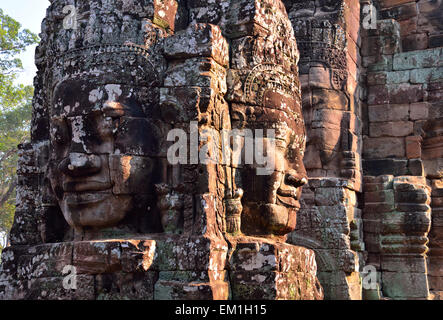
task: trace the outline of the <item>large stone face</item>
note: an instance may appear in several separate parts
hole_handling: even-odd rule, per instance
[[[442,219],[442,53],[441,3],[431,0],[226,0],[215,1],[159,0],[52,1],[42,25],[41,43],[36,52],[37,71],[30,142],[19,147],[17,207],[9,245],[3,252],[0,273],[0,298],[22,299],[443,299]],[[77,290],[66,289],[66,267],[76,272]],[[78,17],[74,25],[66,23],[65,5],[74,5]]]
[[[295,228],[301,188],[307,181],[303,158],[306,140],[298,70],[299,53],[292,26],[283,3],[279,0],[203,1],[188,4],[184,1],[80,1],[74,4],[68,0],[52,2],[43,25],[42,41],[37,51],[36,60],[39,71],[36,79],[31,144],[23,146],[19,172],[21,182],[18,197],[22,200],[11,236],[12,246],[5,250],[0,281],[2,298],[25,299],[230,299],[323,299],[323,290],[316,277],[316,264],[313,251],[285,243],[285,235]],[[243,259],[244,246],[261,248],[251,253],[259,258],[262,250],[274,269]],[[74,26],[65,24],[65,5],[74,5],[77,16]],[[76,288],[66,289],[66,270],[73,271]],[[249,138],[254,141],[252,162],[247,162]],[[231,144],[231,139],[239,141],[245,152]],[[245,291],[245,284],[253,286],[254,290]],[[228,269],[238,272],[229,276]]]

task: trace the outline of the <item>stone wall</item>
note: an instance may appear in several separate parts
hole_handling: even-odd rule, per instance
[[[302,199],[303,206],[298,215],[297,229],[289,235],[288,242],[313,249],[315,253],[319,272],[318,276],[324,290],[326,299],[349,300],[357,300],[362,299],[362,291],[359,273],[365,262],[364,249],[362,212],[357,206],[357,197],[352,184],[347,179],[331,178],[311,178],[308,185],[304,187]]]
[[[12,245],[3,251],[0,273],[0,297],[20,299],[238,299],[443,299],[443,52],[442,1],[432,0],[325,0],[114,1],[77,2],[82,13],[77,31],[62,29],[63,6],[72,0],[53,0],[42,26],[42,42],[35,55],[39,72],[36,78],[30,143],[20,146],[16,217],[10,237]],[[54,121],[59,118],[51,113],[52,84],[72,76],[81,76],[89,82],[114,81],[137,88],[131,98],[142,100],[143,109],[125,116],[115,142],[118,151],[99,151],[110,156],[111,177],[120,177],[112,189],[114,193],[136,195],[135,207],[127,219],[109,229],[77,230],[66,221],[51,184],[55,148]],[[291,143],[280,148],[282,166],[265,180],[250,173],[258,168],[234,163],[231,152],[226,163],[192,164],[169,164],[166,155],[171,143],[161,140],[172,129],[182,129],[186,134],[212,132],[214,140],[221,141],[224,129],[260,129],[274,127],[290,129]],[[62,290],[63,266],[76,265],[79,287],[76,291]],[[300,200],[300,211],[294,204],[287,209],[277,193],[288,180],[292,181],[291,203]],[[140,163],[146,173],[152,160],[157,169],[148,182],[129,176]],[[376,7],[375,29],[366,27],[368,5]],[[131,146],[132,140],[120,138],[123,132],[139,132],[137,144],[145,147]],[[110,78],[90,76],[89,71],[105,71],[124,72]],[[369,267],[376,271],[375,286],[366,287]],[[222,149],[207,150],[210,156],[221,155]],[[124,155],[138,160],[124,166]],[[199,152],[204,147],[197,141]]]
[[[362,30],[362,45],[361,52],[367,87],[367,96],[363,114],[363,169],[366,179],[364,183],[364,226],[365,240],[369,254],[367,263],[376,266],[381,272],[381,294],[389,297],[402,299],[411,298],[438,298],[439,265],[439,210],[432,199],[432,213],[428,207],[431,203],[431,199],[426,199],[425,193],[433,198],[439,195],[438,187],[441,179],[441,171],[439,145],[439,120],[443,115],[443,106],[441,96],[441,86],[443,81],[442,54],[441,47],[442,27],[437,17],[441,17],[443,10],[439,1],[397,1],[382,0],[373,2],[377,8],[378,18],[376,30]],[[393,237],[384,233],[383,225],[393,227],[396,223],[391,219],[399,219],[398,210],[391,211],[397,206],[399,192],[413,192],[424,193],[421,201],[418,196],[410,197],[409,201],[416,202],[421,205],[408,205],[407,208],[414,208],[408,215],[424,217],[421,224],[417,222],[417,226],[422,225],[421,245],[427,246],[406,256],[414,261],[390,257],[391,262],[382,263],[387,259],[383,247],[383,237]],[[411,191],[396,191],[396,179],[407,179]],[[408,231],[397,231],[402,236],[408,236]],[[421,257],[413,257],[420,250]],[[378,229],[376,220],[382,223]],[[396,259],[403,262],[392,263]],[[429,294],[437,291],[435,296]],[[428,221],[433,223],[428,226]]]
[[[426,178],[409,176],[397,177],[383,175],[376,177],[365,176],[365,196],[364,219],[365,241],[367,245],[368,257],[367,264],[375,267],[379,273],[379,297],[381,296],[397,299],[427,299],[429,295],[429,289],[427,275],[426,255],[429,250],[427,246],[429,240],[428,235],[431,226],[430,189],[426,184]]]
[[[38,70],[34,100],[31,143],[22,146],[19,167],[18,205],[11,237],[11,246],[3,251],[0,273],[0,299],[194,299],[198,300],[255,299],[323,299],[323,289],[318,280],[315,256],[312,249],[285,243],[287,233],[295,228],[301,188],[307,181],[302,160],[306,141],[302,111],[298,67],[299,53],[291,23],[281,0],[204,1],[158,0],[128,1],[89,1],[53,0],[42,25],[42,41],[35,54]],[[277,136],[260,139],[279,140],[279,155],[272,172],[258,177],[254,173],[262,164],[252,163],[250,167],[233,162],[231,152],[221,149],[222,131],[246,128],[251,129],[277,129]],[[185,160],[172,163],[168,157],[172,144],[168,134],[179,129],[192,141],[184,153]],[[63,23],[63,7],[74,3],[78,14],[78,29],[66,28]],[[65,267],[75,267],[77,289],[65,286]],[[209,148],[202,136],[212,142]]]
[[[381,19],[395,19],[400,25],[400,33],[403,52],[409,51],[422,50],[430,48],[442,47],[443,28],[441,24],[441,4],[439,1],[429,0],[381,0],[375,2],[380,10],[379,15]]]

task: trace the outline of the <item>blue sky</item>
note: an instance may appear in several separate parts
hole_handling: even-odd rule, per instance
[[[19,22],[22,26],[22,28],[26,28],[37,34],[41,33],[41,22],[45,16],[46,10],[50,3],[49,0],[0,0],[0,8],[7,14]],[[36,68],[34,64],[34,58],[35,46],[31,46],[26,52],[21,55],[22,62],[25,70],[19,75],[18,82],[26,84],[32,84],[34,76],[35,76]]]

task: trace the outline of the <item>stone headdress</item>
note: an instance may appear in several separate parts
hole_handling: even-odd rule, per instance
[[[66,79],[86,76],[90,81],[103,84],[112,79],[112,83],[130,84],[135,87],[159,87],[162,81],[161,77],[166,65],[164,59],[159,52],[157,46],[167,34],[166,29],[157,27],[153,22],[155,10],[151,1],[146,0],[134,2],[118,0],[110,2],[106,0],[90,1],[76,1],[75,5],[69,0],[53,1],[42,24],[41,42],[36,51],[36,63],[38,71],[34,81],[35,91],[33,106],[32,140],[48,140],[48,110],[53,89],[58,83]],[[75,24],[66,24],[68,18],[75,18]]]

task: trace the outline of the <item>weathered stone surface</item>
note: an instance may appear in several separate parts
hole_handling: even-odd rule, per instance
[[[286,244],[277,244],[253,238],[237,239],[236,245],[229,263],[231,271],[230,273],[233,298],[242,300],[249,299],[262,299],[266,300],[273,299],[298,300],[316,300],[323,297],[323,291],[321,286],[316,277],[317,273],[314,251],[304,248]]]
[[[384,293],[389,297],[396,299],[407,299],[420,298],[424,299],[428,298],[429,294],[429,289],[427,279],[425,273],[383,272],[382,277],[382,284],[384,289]]]
[[[173,37],[168,37],[165,41],[164,48],[166,57],[182,58],[203,57],[211,57],[218,63],[223,66],[227,66],[229,63],[228,44],[225,38],[222,36],[220,28],[216,26],[208,24],[194,24],[184,31],[178,32]]]
[[[228,299],[235,279],[228,276],[227,269],[241,271],[241,261],[228,263],[228,249],[244,233],[263,236],[255,241],[273,248],[278,267],[269,278],[268,286],[278,289],[273,299],[323,299],[322,289],[317,280],[314,253],[307,249],[284,243],[285,235],[295,228],[301,188],[308,181],[302,159],[306,143],[298,70],[299,52],[292,25],[281,0],[257,0],[208,2],[148,1],[98,1],[91,6],[86,0],[75,3],[79,18],[77,28],[61,28],[65,1],[52,2],[43,25],[42,40],[35,56],[38,70],[31,143],[23,148],[19,174],[18,198],[20,202],[10,250],[5,250],[0,283],[3,295],[13,298],[62,299],[80,298],[91,299]],[[225,130],[246,128],[251,129],[277,129],[277,136],[258,138],[263,142],[277,144],[273,173],[262,175],[256,173],[258,162],[249,167],[232,163],[195,163],[191,156],[202,154],[206,145],[201,137],[209,132],[207,143],[221,140]],[[353,114],[333,115],[326,112],[315,121],[348,125],[355,151],[359,124]],[[64,266],[72,266],[85,284],[77,291],[63,292],[59,279],[63,279]],[[195,150],[186,149],[178,164],[171,159],[171,133],[179,132],[187,136],[184,147],[195,142]],[[343,85],[343,70],[335,70],[331,85]],[[226,151],[219,147],[207,150],[210,157]],[[311,81],[320,83],[327,78],[313,72]],[[255,270],[259,274],[269,271],[264,265]],[[254,187],[262,190],[264,196],[258,199]],[[5,289],[15,278],[19,282],[11,289]],[[250,279],[261,286],[260,277]],[[357,205],[353,194],[352,205]]]
[[[408,163],[407,160],[385,159],[375,160],[363,160],[363,171],[365,175],[378,176],[382,175],[391,174],[395,176],[399,176],[407,174],[407,167]]]
[[[394,105],[382,105],[370,106],[368,107],[369,113],[369,121],[372,122],[395,121],[403,121],[408,120],[409,116],[409,105]],[[389,112],[386,111],[389,110]]]
[[[369,132],[371,137],[402,137],[410,135],[413,131],[413,123],[409,121],[401,121],[397,122],[379,122],[370,124]]]
[[[178,1],[76,1],[77,29],[63,27],[64,7],[73,1],[52,1],[42,26],[41,42],[36,52],[37,70],[30,142],[20,146],[17,186],[17,208],[9,246],[3,252],[0,270],[0,298],[31,299],[425,299],[443,297],[442,262],[442,122],[443,113],[441,8],[433,0],[316,1],[264,0]],[[243,140],[240,158],[244,161],[249,147],[264,141],[263,155],[276,154],[273,169],[263,176],[256,172],[264,167],[255,158],[251,164],[236,163],[232,145],[223,151],[224,130],[252,130],[253,142]],[[79,287],[76,291],[63,289],[64,266],[76,266]],[[365,289],[362,278],[368,265],[377,270],[376,289]],[[377,7],[376,29],[368,29],[366,11],[370,2]],[[199,151],[214,159],[221,154],[226,162],[200,163]],[[171,147],[181,145],[179,162],[170,161]],[[260,136],[259,130],[275,129],[276,139]],[[215,147],[205,149],[209,140]]]
[[[421,142],[422,142],[422,138],[418,136],[409,136],[411,137],[406,137],[406,157],[409,159],[417,159],[421,158],[421,151],[422,147]]]
[[[443,63],[441,59],[442,54],[441,52],[442,48],[436,48],[420,51],[415,51],[395,54],[393,64],[395,70],[407,70],[411,69],[424,68],[441,67]]]
[[[392,137],[368,138],[363,139],[363,144],[364,148],[363,155],[366,159],[370,159],[391,158],[389,157],[398,158],[403,158],[405,155],[405,143],[404,138]]]

